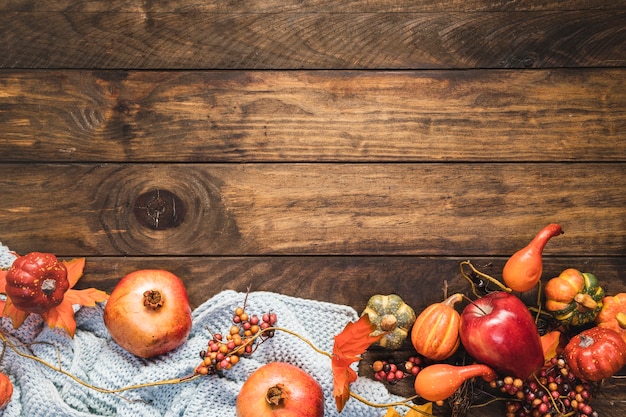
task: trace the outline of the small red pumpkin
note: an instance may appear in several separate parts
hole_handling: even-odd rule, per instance
[[[594,327],[583,331],[571,339],[564,349],[564,357],[569,366],[572,373],[577,377],[585,381],[595,382],[612,376],[622,368],[626,362],[626,343],[617,332],[610,329]]]
[[[0,410],[6,407],[10,401],[13,391],[13,386],[8,376],[0,371]]]
[[[6,293],[16,308],[30,313],[41,314],[60,304],[63,300],[64,296],[70,285],[66,266],[53,254],[49,253],[32,252],[17,258],[7,272],[6,277]]]
[[[460,322],[460,314],[455,310],[454,305],[463,299],[462,294],[458,293],[447,298],[443,302],[432,304],[422,311],[415,321],[412,328],[411,335],[411,340],[414,347],[418,353],[429,359],[436,361],[447,359],[455,353],[460,344],[459,330]]]

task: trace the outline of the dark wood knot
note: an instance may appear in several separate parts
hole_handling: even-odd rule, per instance
[[[185,203],[175,194],[167,190],[159,189],[155,189],[139,195],[134,204],[134,213],[139,223],[140,224],[155,230],[161,230],[178,227],[184,221],[186,210]]]

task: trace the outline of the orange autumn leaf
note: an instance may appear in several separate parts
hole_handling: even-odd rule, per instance
[[[334,383],[333,395],[334,395],[338,411],[341,412],[350,396],[349,385],[357,379],[357,374],[351,367],[352,362],[357,362],[361,359],[360,355],[366,351],[371,345],[379,340],[384,335],[371,336],[371,333],[375,330],[376,326],[370,323],[369,315],[364,315],[356,322],[351,322],[347,324],[342,332],[334,338],[334,342],[332,358],[332,368]]]
[[[50,328],[58,328],[65,329],[71,337],[74,337],[76,326],[73,305],[89,306],[92,307],[96,305],[96,302],[101,302],[106,300],[109,296],[105,292],[92,288],[80,290],[69,289],[65,294],[62,303],[46,312],[41,315]]]
[[[76,322],[75,322],[73,305],[65,298],[60,304],[44,313],[40,314],[50,328],[60,328],[65,330],[73,339],[76,328]]]
[[[544,354],[544,358],[545,362],[549,361],[553,358],[557,356],[559,348],[561,344],[561,332],[557,330],[553,330],[541,336],[541,340],[542,348]]]
[[[405,415],[405,417],[417,417],[432,416],[433,410],[433,404],[432,402],[428,402],[421,405],[418,405],[408,411]]]
[[[26,319],[30,313],[20,310],[14,306],[10,298],[7,296],[2,313],[2,316],[9,317],[11,320],[14,328],[16,329],[20,327]]]
[[[8,272],[9,271],[4,270],[0,270],[0,293],[5,293],[6,289],[6,276]]]
[[[67,278],[69,282],[71,288],[76,284],[83,274],[85,263],[85,258],[83,257],[81,258],[76,258],[69,261],[61,261],[65,266],[67,270]]]
[[[413,405],[411,409],[403,417],[418,417],[432,416],[432,410],[433,406],[432,402],[428,402],[421,405]],[[402,417],[400,413],[392,407],[388,407],[387,412],[384,417]]]
[[[384,417],[401,417],[401,414],[392,407],[388,407],[387,411]]]
[[[79,290],[71,289],[66,292],[64,299],[64,301],[67,299],[70,304],[75,305],[87,306],[92,307],[96,305],[96,302],[102,302],[108,299],[108,295],[106,292],[92,288],[86,288],[88,289]]]

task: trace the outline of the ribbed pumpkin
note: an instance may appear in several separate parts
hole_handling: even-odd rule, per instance
[[[438,361],[446,359],[452,356],[456,351],[460,344],[459,330],[460,320],[460,314],[455,310],[454,305],[463,299],[463,294],[457,293],[447,298],[443,302],[432,304],[422,311],[418,316],[413,326],[411,333],[411,340],[414,347],[418,353],[431,360]]]
[[[405,303],[401,297],[395,294],[387,295],[382,295],[378,294],[371,297],[361,315],[368,315],[371,323],[377,326],[372,335],[376,336],[384,332],[384,336],[375,344],[381,347],[388,349],[397,349],[401,347],[408,335],[412,325],[416,318],[414,310],[409,305]]]
[[[602,299],[604,296],[604,291],[598,284],[597,278],[591,273],[584,273],[572,268],[568,268],[562,272],[559,276],[548,281],[544,289],[546,300],[545,305],[546,309],[552,313],[556,320],[562,323],[577,326],[592,322],[600,311],[602,307]]]
[[[6,407],[10,402],[13,391],[13,386],[8,376],[0,371],[0,410]]]
[[[612,329],[618,333],[626,343],[626,293],[619,293],[614,296],[605,296],[602,300],[602,308],[596,317],[595,321],[599,327]]]

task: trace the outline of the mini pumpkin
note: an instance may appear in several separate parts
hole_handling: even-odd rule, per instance
[[[564,349],[564,357],[572,373],[577,377],[585,381],[596,382],[612,376],[622,368],[626,362],[626,344],[619,334],[611,329],[601,328],[596,326],[583,331],[571,339]]]
[[[453,355],[460,345],[459,327],[460,325],[460,314],[455,310],[454,305],[463,299],[463,295],[459,293],[452,295],[442,302],[432,304],[422,311],[414,323],[411,334],[411,340],[414,347],[418,353],[431,360],[438,361],[446,359]]]
[[[48,253],[32,252],[16,258],[6,275],[6,293],[16,308],[30,313],[41,314],[60,304],[63,300],[64,296],[70,285],[67,275],[67,268],[54,254]]]
[[[626,342],[626,293],[619,293],[614,296],[605,296],[602,300],[602,308],[596,317],[596,322],[599,327],[608,328],[613,330],[620,334],[623,340]]]
[[[401,297],[395,294],[385,295],[378,294],[371,297],[361,315],[368,315],[371,323],[377,327],[372,334],[374,336],[384,333],[384,336],[375,344],[381,347],[388,349],[396,349],[400,348],[406,339],[416,317],[415,313],[412,307],[405,303]]]
[[[0,372],[0,410],[6,407],[10,401],[13,391],[13,386],[11,381],[8,376],[4,373]]]
[[[546,309],[552,313],[556,320],[564,324],[570,324],[574,326],[578,326],[595,321],[596,316],[602,308],[602,299],[605,295],[604,291],[598,284],[598,280],[593,274],[579,271],[573,268],[568,268],[562,272],[559,276],[548,281],[544,289],[546,300],[545,305]]]

